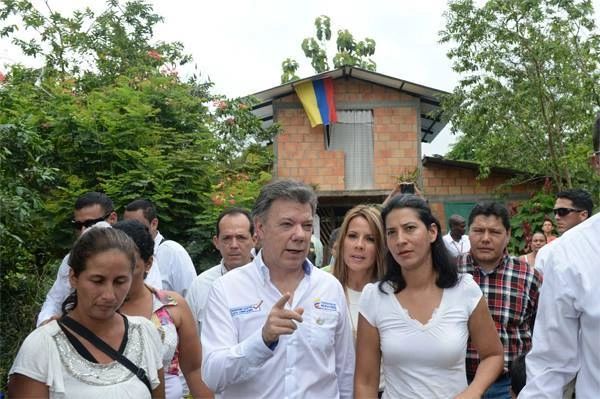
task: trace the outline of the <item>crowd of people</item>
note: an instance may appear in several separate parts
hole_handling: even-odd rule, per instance
[[[103,193],[89,192],[75,202],[73,225],[78,238],[63,261],[38,317],[38,327],[24,341],[9,373],[9,398],[64,398],[75,397],[136,398],[458,398],[596,398],[600,389],[600,356],[598,351],[600,314],[600,215],[592,216],[593,202],[588,192],[578,189],[558,192],[553,212],[559,237],[554,237],[552,219],[543,220],[542,231],[533,233],[528,253],[515,257],[506,252],[511,233],[508,209],[498,201],[477,202],[466,219],[456,214],[449,218],[447,235],[421,194],[393,195],[381,205],[358,205],[347,212],[331,243],[332,259],[325,268],[317,268],[309,259],[318,199],[310,186],[294,180],[276,180],[263,187],[251,212],[240,208],[227,209],[218,217],[213,243],[221,255],[221,262],[197,276],[191,259],[181,245],[160,235],[156,210],[150,200],[140,199],[128,204],[119,223],[111,200]],[[600,117],[595,122],[593,164],[600,174]]]

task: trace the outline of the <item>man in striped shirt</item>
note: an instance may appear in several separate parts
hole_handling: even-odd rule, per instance
[[[496,202],[481,202],[474,207],[469,217],[469,238],[471,246],[470,252],[459,257],[458,266],[459,272],[470,273],[481,288],[487,300],[489,309],[504,347],[505,371],[482,397],[483,399],[510,398],[510,378],[508,371],[513,360],[530,349],[533,324],[535,319],[541,277],[540,273],[526,263],[508,255],[506,250],[510,237],[510,224],[508,212],[505,206]],[[474,377],[479,361],[476,350],[469,344],[466,361],[467,375],[469,381]]]

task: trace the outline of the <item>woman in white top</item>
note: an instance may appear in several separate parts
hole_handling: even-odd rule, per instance
[[[137,220],[125,220],[115,224],[113,227],[124,232],[131,237],[136,245],[136,266],[134,270],[132,284],[128,294],[120,310],[125,314],[145,317],[153,322],[161,337],[162,345],[162,356],[165,379],[165,398],[170,399],[181,399],[183,395],[183,385],[179,375],[182,372],[191,394],[194,398],[213,398],[212,393],[202,381],[201,372],[201,350],[199,337],[195,321],[187,303],[183,297],[175,291],[157,290],[144,284],[145,277],[152,266],[154,249],[154,241],[147,227]]]
[[[380,280],[385,275],[385,244],[380,210],[374,206],[358,205],[347,212],[338,233],[335,245],[337,251],[333,266],[332,273],[341,283],[346,295],[348,307],[348,314],[352,323],[353,336],[356,344],[359,303],[362,291],[367,284]],[[379,392],[384,390],[383,377],[380,381]]]
[[[8,396],[12,398],[101,398],[105,399],[122,398],[164,398],[163,378],[159,336],[151,322],[143,318],[123,316],[117,312],[129,290],[135,265],[135,245],[125,233],[109,228],[92,228],[78,239],[70,253],[70,283],[74,290],[63,305],[64,318],[52,321],[32,332],[26,339],[20,349],[9,373]],[[77,322],[144,371],[146,375],[145,381],[67,326],[68,321]]]
[[[360,302],[357,342],[357,356],[355,378],[355,398],[376,398],[379,381],[379,364],[383,356],[383,369],[385,384],[384,398],[407,398],[416,399],[479,398],[501,373],[503,367],[502,346],[480,288],[469,275],[458,275],[456,267],[450,260],[441,236],[439,223],[424,200],[414,195],[404,195],[393,198],[383,209],[382,216],[388,250],[386,275],[380,283],[367,285],[363,290]],[[482,359],[472,384],[467,386],[465,363],[467,341],[470,336]]]

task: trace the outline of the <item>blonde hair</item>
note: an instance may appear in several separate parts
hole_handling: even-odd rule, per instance
[[[344,261],[344,250],[343,241],[346,237],[348,233],[350,222],[357,217],[361,217],[366,220],[375,238],[376,251],[375,264],[372,269],[371,280],[373,282],[382,279],[385,274],[385,242],[383,225],[380,210],[374,206],[366,205],[358,205],[351,209],[347,212],[339,231],[336,242],[337,248],[337,252],[332,271],[332,273],[340,282],[346,291],[348,280],[348,268]]]

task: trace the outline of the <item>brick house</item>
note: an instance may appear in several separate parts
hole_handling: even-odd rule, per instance
[[[277,122],[282,130],[274,140],[274,177],[299,179],[314,186],[319,198],[319,225],[316,232],[326,247],[330,231],[340,225],[346,210],[359,203],[380,203],[400,179],[411,179],[417,182],[443,226],[450,215],[456,213],[467,215],[474,203],[482,199],[501,198],[506,201],[518,201],[526,198],[540,187],[540,180],[518,185],[503,185],[518,173],[507,169],[493,169],[489,178],[478,180],[478,164],[422,156],[421,143],[431,143],[446,124],[440,109],[440,97],[443,91],[354,67],[344,67],[253,94],[260,102],[252,111],[267,124]],[[322,78],[332,78],[338,122],[328,126],[319,125],[312,128],[301,103],[294,90],[295,85]]]

